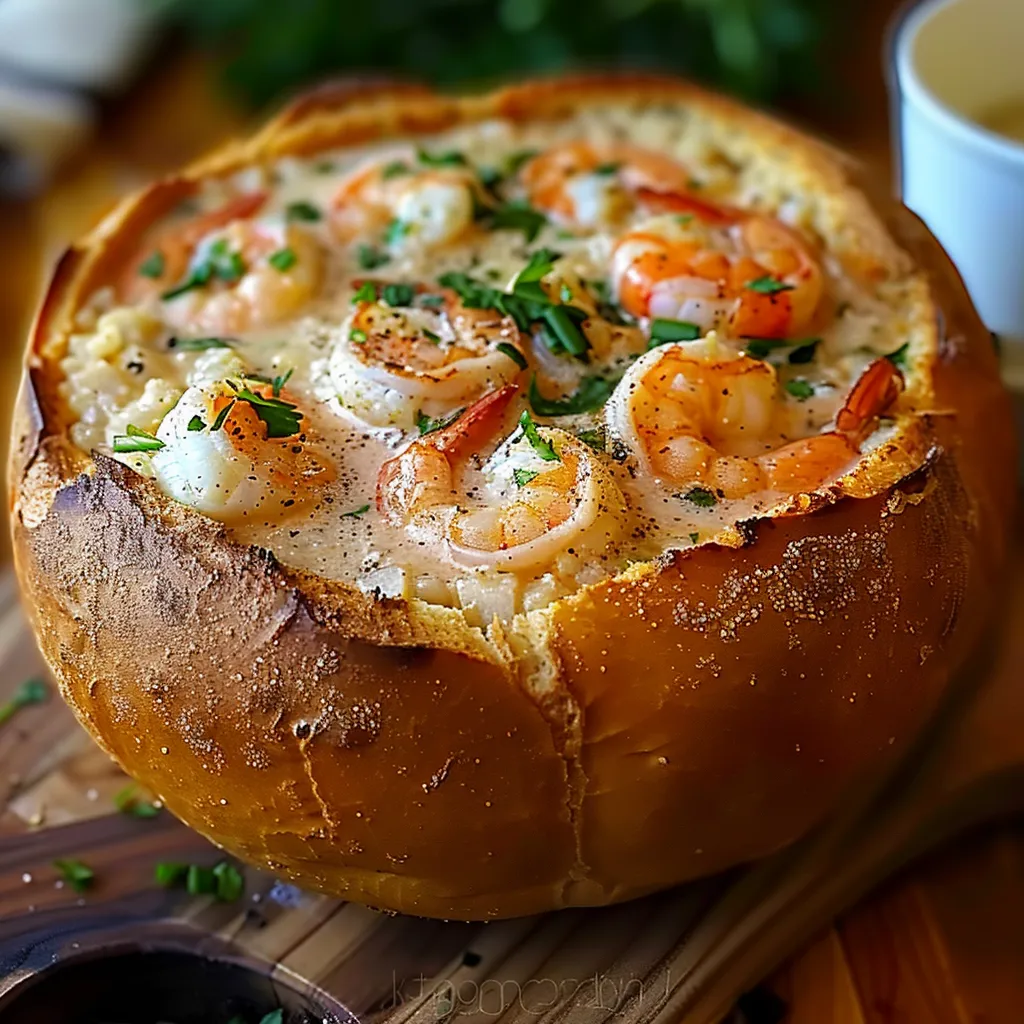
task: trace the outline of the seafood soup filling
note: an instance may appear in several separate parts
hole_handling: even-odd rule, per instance
[[[435,137],[294,158],[197,183],[188,197],[147,229],[117,275],[80,310],[64,356],[62,389],[78,446],[112,454],[175,500],[223,523],[239,541],[268,547],[282,562],[380,594],[457,607],[479,626],[537,609],[642,560],[712,542],[732,543],[738,522],[842,490],[844,480],[912,410],[913,368],[894,283],[849,268],[816,218],[813,199],[794,199],[777,156],[731,157],[708,125],[669,107],[633,103],[584,109],[571,122],[470,124]]]

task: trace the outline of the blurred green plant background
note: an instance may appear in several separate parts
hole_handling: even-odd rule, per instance
[[[212,50],[223,66],[224,83],[231,95],[256,108],[330,73],[366,70],[391,71],[443,85],[485,86],[516,73],[542,73],[569,69],[630,67],[683,73],[762,103],[815,94],[826,81],[820,53],[833,27],[834,0],[143,0],[163,6],[168,17],[203,49]]]

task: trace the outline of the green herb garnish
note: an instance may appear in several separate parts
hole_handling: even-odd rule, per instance
[[[368,341],[368,336],[365,330],[357,328],[353,328],[349,334],[349,341],[355,344],[364,344]]]
[[[522,230],[527,243],[533,242],[542,228],[547,224],[547,217],[523,200],[513,200],[495,209],[491,215],[491,226],[496,229]]]
[[[283,1010],[279,1008],[268,1013],[262,1018],[259,1024],[283,1024]]]
[[[796,378],[786,382],[784,386],[787,393],[798,400],[803,401],[813,396],[815,393],[814,387],[809,382],[802,378]]]
[[[445,304],[446,300],[446,296],[430,293],[425,294],[421,294],[416,298],[419,305],[427,307],[437,307]]]
[[[515,468],[513,471],[513,477],[514,481],[518,487],[522,487],[529,483],[539,475],[539,471],[522,468]]]
[[[316,222],[322,219],[322,214],[319,208],[307,201],[300,200],[290,203],[286,206],[286,220],[291,221],[312,222]]]
[[[236,400],[232,399],[228,404],[223,407],[217,415],[210,429],[213,432],[220,430],[234,406]]]
[[[818,338],[816,339],[809,339],[795,343],[795,346],[788,356],[788,362],[793,365],[801,365],[809,363],[815,359],[817,347],[821,344],[822,339]]]
[[[370,504],[365,504],[355,509],[342,513],[340,517],[358,518],[370,510]]]
[[[209,248],[201,260],[194,264],[184,281],[161,294],[161,300],[168,301],[196,288],[205,287],[214,277],[229,284],[237,282],[244,274],[247,268],[240,253],[229,249],[227,239],[218,239]]]
[[[545,439],[540,435],[536,424],[533,420],[528,411],[524,410],[518,422],[526,439],[537,455],[544,461],[561,461],[551,441]]]
[[[217,889],[217,880],[212,869],[192,864],[187,867],[185,878],[185,888],[190,895],[205,895],[214,894]]]
[[[700,508],[709,508],[714,506],[717,502],[717,498],[714,492],[706,488],[699,486],[695,486],[680,496]]]
[[[784,282],[772,275],[767,274],[750,281],[746,283],[746,288],[752,291],[769,295],[794,289],[793,285]]]
[[[271,382],[272,393],[275,398],[279,397],[282,390],[294,373],[294,368],[289,368],[284,374],[275,376]]]
[[[139,797],[137,784],[129,783],[114,796],[114,805],[119,812],[126,815],[141,818],[151,818],[160,814],[160,807],[151,801]]]
[[[886,358],[896,367],[901,370],[907,369],[907,356],[910,342],[906,342],[896,350],[886,355]]]
[[[45,702],[49,698],[50,688],[42,679],[33,678],[26,681],[17,688],[11,698],[0,706],[0,725],[6,723],[19,711],[29,706]]]
[[[381,175],[384,180],[389,180],[395,177],[409,173],[410,169],[407,163],[401,160],[394,160],[385,165],[382,170]]]
[[[115,435],[111,449],[116,453],[147,452],[157,451],[166,446],[164,442],[148,432],[129,424],[124,435]]]
[[[593,173],[600,176],[608,176],[616,174],[622,168],[622,161],[616,161],[603,163],[594,168]]]
[[[378,293],[376,285],[373,282],[365,281],[360,286],[351,299],[352,304],[367,302],[376,302],[378,298]]]
[[[187,864],[175,862],[160,862],[155,865],[154,874],[155,881],[160,887],[169,888],[175,886],[185,879],[189,869]]]
[[[744,343],[744,350],[745,354],[754,358],[765,360],[772,352],[782,348],[789,347],[789,342],[785,340],[760,338],[745,338]]]
[[[386,253],[369,244],[360,244],[356,250],[357,261],[360,267],[365,270],[372,270],[384,265],[390,261],[391,257]]]
[[[701,336],[701,331],[698,325],[691,322],[678,320],[657,318],[652,321],[650,327],[650,338],[648,344],[648,350],[668,343],[698,340]]]
[[[688,536],[691,542],[695,544],[699,541],[699,532],[690,532]]]
[[[554,352],[565,351],[585,361],[590,344],[578,324],[587,317],[585,313],[570,306],[552,306],[545,310],[541,318],[544,340],[550,350]]]
[[[433,419],[425,415],[421,410],[417,410],[414,421],[420,435],[423,436],[443,429],[455,422],[465,410],[461,408],[446,416]]]
[[[414,286],[403,283],[391,283],[384,286],[382,292],[383,302],[392,307],[406,307],[412,305],[416,294]]]
[[[297,261],[297,256],[293,249],[289,247],[285,247],[270,254],[267,259],[268,264],[280,272],[285,272],[293,267]]]
[[[506,342],[500,342],[495,349],[510,358],[521,370],[527,368],[527,360],[520,350],[511,344]]]
[[[599,409],[606,403],[616,385],[616,380],[598,376],[584,376],[575,392],[565,397],[556,399],[547,398],[540,392],[535,374],[531,381],[528,395],[530,406],[537,415],[555,417],[585,413]]]
[[[164,273],[165,265],[165,258],[162,252],[156,250],[138,266],[138,275],[152,279],[158,279]]]
[[[198,432],[206,429],[206,424],[199,415],[193,415],[187,425],[187,430],[191,432]]]
[[[266,426],[268,439],[289,437],[299,432],[301,422],[303,415],[295,404],[287,402],[277,397],[266,398],[252,391],[244,385],[236,385],[228,381],[229,386],[235,391],[237,400],[246,401]]]
[[[445,167],[466,166],[467,160],[463,154],[455,150],[431,154],[422,149],[417,148],[417,158],[420,163],[429,167]]]
[[[433,344],[437,345],[441,343],[441,337],[436,333],[426,328],[422,328],[422,333],[425,338]]]
[[[398,218],[395,218],[390,221],[385,230],[383,238],[385,244],[389,246],[394,246],[404,237],[410,232],[411,228],[410,224]]]
[[[576,436],[585,444],[596,451],[605,452],[607,443],[606,435],[603,427],[592,428],[584,429],[577,432]]]
[[[168,342],[168,348],[176,351],[193,352],[207,351],[213,349],[223,349],[232,348],[234,339],[218,337],[183,338],[171,337]]]
[[[244,894],[245,882],[243,874],[235,865],[228,861],[221,861],[213,867],[212,871],[215,881],[215,894],[218,901],[225,902],[233,902],[237,900]]]
[[[81,893],[90,888],[94,880],[94,871],[81,861],[73,858],[56,859],[53,864],[60,873],[64,881],[68,884],[77,892]]]

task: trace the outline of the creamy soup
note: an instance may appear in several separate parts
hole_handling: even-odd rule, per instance
[[[808,202],[787,193],[768,167],[734,164],[717,148],[707,124],[673,107],[620,105],[587,111],[572,121],[524,126],[494,120],[426,138],[279,161],[204,184],[142,238],[136,258],[81,311],[62,366],[76,443],[121,459],[174,499],[226,524],[238,540],[268,546],[283,563],[380,593],[464,608],[472,622],[534,609],[638,561],[712,540],[721,530],[837,480],[888,430],[884,413],[901,386],[905,348],[896,307],[844,273],[809,227]]]

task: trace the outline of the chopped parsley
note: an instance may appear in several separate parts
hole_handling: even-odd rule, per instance
[[[543,312],[541,319],[541,330],[546,345],[553,353],[567,352],[585,361],[590,345],[579,325],[587,316],[583,311],[567,305],[552,305]]]
[[[526,439],[537,455],[544,461],[561,461],[559,456],[555,450],[552,442],[541,437],[536,424],[533,420],[528,411],[524,410],[518,422]]]
[[[510,358],[521,370],[527,368],[527,361],[521,351],[513,345],[507,342],[500,342],[495,349]]]
[[[700,536],[699,532],[690,532],[688,536],[691,542],[695,544],[698,542]]]
[[[910,342],[906,342],[896,350],[886,355],[886,358],[896,367],[901,370],[907,369],[907,356]]]
[[[698,325],[691,322],[678,320],[657,318],[651,321],[648,350],[668,343],[698,340],[701,336],[701,331]]]
[[[571,303],[574,297],[572,289],[568,285],[562,284],[560,291],[560,297],[563,303]]]
[[[175,886],[185,879],[189,867],[186,863],[174,862],[158,862],[154,869],[154,879],[157,885],[164,888],[169,888]]]
[[[275,398],[279,397],[282,390],[294,373],[294,368],[289,368],[284,374],[275,376],[271,382],[272,389],[272,393]]]
[[[600,176],[610,176],[615,174],[621,169],[622,165],[621,161],[603,163],[594,168],[593,173]]]
[[[381,175],[385,181],[411,172],[409,166],[404,160],[393,160],[383,167]]]
[[[394,246],[411,231],[411,224],[396,217],[390,221],[385,230],[383,238],[385,244],[389,246]]]
[[[4,724],[16,715],[22,709],[35,704],[43,703],[49,698],[50,690],[47,684],[42,680],[34,678],[21,684],[15,691],[11,698],[0,706],[0,725]]]
[[[353,328],[349,334],[349,341],[355,344],[364,344],[367,342],[368,338],[366,331],[358,328]]]
[[[206,285],[215,278],[230,284],[238,281],[245,274],[246,266],[239,252],[230,250],[228,240],[222,238],[214,242],[206,252],[202,259],[194,263],[184,281],[161,294],[161,299],[167,301],[175,298],[189,291]]]
[[[342,518],[358,518],[370,510],[370,504],[365,504],[357,508],[340,514]]]
[[[793,365],[800,365],[812,362],[816,355],[817,348],[823,339],[815,338],[799,340],[760,338],[746,338],[744,342],[744,350],[747,355],[757,359],[768,360],[771,354],[783,349],[791,349],[786,360]]]
[[[449,272],[440,276],[439,284],[455,290],[467,308],[492,308],[514,319],[520,330],[528,331],[533,323],[539,323],[544,344],[555,354],[568,353],[585,360],[590,345],[579,326],[588,317],[585,311],[574,306],[553,302],[545,292],[539,282],[552,268],[559,255],[551,250],[543,248],[533,253],[527,263],[514,280],[511,293],[506,293],[479,282],[460,272]]]
[[[606,435],[603,427],[592,428],[584,429],[577,432],[576,436],[585,444],[596,451],[605,452],[607,443]]]
[[[365,281],[360,286],[351,299],[352,304],[356,304],[364,302],[376,302],[378,298],[377,286],[373,282]]]
[[[571,394],[562,398],[554,399],[545,397],[538,388],[536,374],[531,381],[528,395],[530,406],[537,415],[555,417],[580,414],[597,410],[606,403],[617,383],[615,379],[598,376],[584,376],[577,389]]]
[[[539,471],[522,468],[515,468],[513,471],[513,477],[514,481],[518,487],[522,487],[528,484],[539,475]]]
[[[124,435],[115,435],[111,449],[116,453],[147,452],[158,451],[165,447],[165,443],[154,435],[129,424]]]
[[[235,902],[243,895],[245,887],[244,876],[234,864],[226,860],[219,862],[210,869],[201,865],[176,862],[160,862],[155,865],[154,878],[156,884],[164,888],[169,888],[183,884],[189,895],[211,895],[221,902]]]
[[[308,201],[299,200],[294,202],[289,203],[286,207],[286,219],[289,221],[316,222],[322,219],[322,214],[320,209]]]
[[[283,1024],[284,1020],[283,1015],[283,1010],[279,1008],[268,1013],[261,1018],[259,1024]]]
[[[414,286],[403,283],[389,283],[383,287],[382,294],[383,301],[388,305],[394,307],[406,307],[412,305],[416,294]]]
[[[429,307],[437,307],[445,304],[446,300],[445,296],[438,294],[428,293],[417,296],[418,303],[422,306]]]
[[[137,273],[141,276],[152,279],[158,279],[164,273],[165,265],[165,258],[162,252],[157,250],[139,264]]]
[[[191,432],[198,432],[206,429],[206,424],[199,415],[193,415],[187,425],[187,430]]]
[[[267,259],[268,264],[280,272],[285,272],[293,267],[297,261],[297,256],[293,249],[289,247],[285,247],[270,254]]]
[[[441,339],[439,335],[432,331],[426,328],[422,328],[422,333],[425,338],[433,344],[437,345],[441,343]]]
[[[137,784],[133,782],[122,788],[113,798],[114,805],[119,812],[126,815],[139,818],[152,818],[160,814],[161,807],[152,801],[140,797]]]
[[[182,338],[172,336],[168,342],[168,348],[176,351],[195,352],[205,351],[213,349],[225,349],[233,347],[234,339],[219,337]]]
[[[421,410],[417,410],[415,417],[415,424],[421,437],[443,429],[455,422],[462,414],[465,410],[461,408],[446,416],[433,419],[425,415]]]
[[[54,867],[59,871],[64,881],[68,884],[77,892],[81,893],[90,888],[94,880],[94,871],[81,861],[73,858],[58,859],[53,862]]]
[[[455,167],[467,165],[467,161],[463,153],[453,150],[432,154],[418,147],[417,152],[417,160],[426,167]]]
[[[817,347],[821,344],[822,339],[818,338],[798,342],[788,356],[788,362],[793,365],[800,365],[810,363],[815,359]]]
[[[519,230],[523,232],[526,242],[530,243],[534,241],[540,231],[547,223],[547,217],[541,212],[532,207],[525,200],[512,200],[496,208],[490,216],[491,228],[498,229]]]
[[[365,270],[373,270],[390,262],[391,257],[374,246],[367,244],[362,244],[358,246],[356,253],[357,261],[360,267]]]
[[[277,397],[266,398],[252,391],[243,384],[238,386],[228,380],[229,385],[235,392],[237,400],[247,402],[266,427],[267,439],[289,437],[299,432],[302,415],[295,404],[287,402]]]
[[[211,433],[220,430],[234,406],[235,400],[233,399],[220,410],[211,426]]]
[[[680,496],[684,499],[688,501],[700,508],[712,508],[717,502],[717,498],[714,492],[704,487],[699,486],[695,486]]]
[[[815,392],[813,385],[802,378],[796,378],[786,382],[784,386],[787,393],[793,397],[800,401],[804,401],[813,396]]]
[[[794,289],[793,285],[784,282],[773,275],[767,274],[750,281],[746,283],[746,288],[752,291],[769,295]]]

